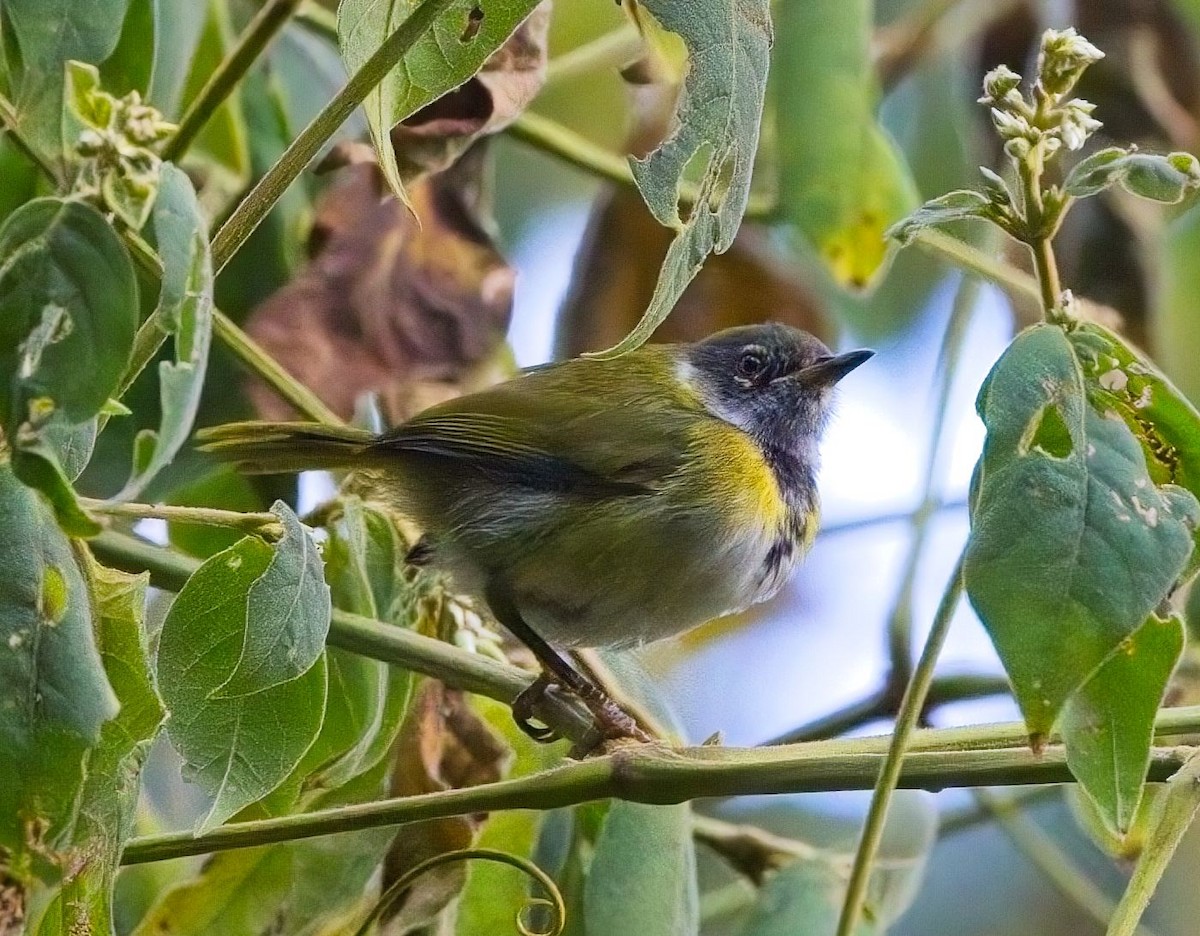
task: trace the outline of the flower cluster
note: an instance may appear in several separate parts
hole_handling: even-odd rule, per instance
[[[71,112],[81,125],[74,150],[80,160],[73,191],[98,203],[135,230],[141,229],[147,219],[157,193],[161,161],[156,151],[158,146],[175,131],[174,125],[164,120],[155,108],[143,102],[136,90],[118,99],[100,88],[96,68],[79,63],[70,63],[68,100]]]
[[[1020,92],[1021,76],[1002,64],[984,77],[982,103],[990,107],[992,119],[1010,157],[1022,161],[1032,155],[1043,159],[1053,156],[1063,145],[1069,150],[1079,150],[1102,124],[1092,116],[1095,104],[1068,96],[1087,67],[1105,55],[1072,28],[1060,31],[1046,30],[1038,59],[1038,78],[1028,99]]]

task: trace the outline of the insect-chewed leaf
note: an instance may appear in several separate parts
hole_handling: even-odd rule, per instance
[[[11,873],[22,879],[34,874],[39,858],[58,846],[74,814],[75,802],[84,781],[84,764],[86,753],[101,741],[103,726],[118,713],[118,703],[105,672],[92,629],[92,609],[88,590],[70,543],[38,496],[19,482],[5,465],[0,468],[0,608],[0,770],[0,845]],[[39,829],[39,838],[31,841],[29,829]]]
[[[295,544],[288,550],[294,554],[275,564],[276,552],[257,538],[248,537],[208,559],[189,579],[174,601],[162,627],[157,662],[159,688],[171,714],[166,727],[171,741],[184,760],[186,775],[214,797],[213,807],[197,828],[210,829],[269,793],[288,776],[316,738],[323,716],[326,691],[326,668],[323,654],[297,677],[281,682],[276,677],[299,660],[283,649],[281,662],[260,653],[266,642],[248,636],[248,630],[260,623],[248,613],[252,593],[273,569],[294,572],[291,595],[285,590],[258,593],[283,611],[299,592],[298,568],[305,566],[304,551],[310,547]],[[246,669],[246,675],[261,674],[265,681],[262,690],[231,697],[216,693],[238,669],[244,658],[263,663]],[[243,646],[255,648],[252,657],[244,657]]]
[[[695,936],[699,931],[698,894],[690,808],[687,804],[664,806],[615,801],[610,806],[595,844],[594,856],[584,889],[586,936],[606,936],[617,933],[638,933],[647,936]]]
[[[1196,499],[1181,487],[1154,484],[1137,441],[1118,415],[1098,412],[1088,402],[1080,365],[1061,328],[1042,324],[1020,334],[994,367],[981,392],[977,407],[989,431],[972,489],[972,529],[964,571],[966,590],[999,652],[1034,741],[1046,735],[1067,700],[1120,645],[1147,620],[1179,578],[1189,558],[1198,511]]]
[[[188,437],[199,405],[206,369],[211,335],[213,303],[213,271],[205,224],[189,177],[170,163],[162,165],[159,191],[153,209],[153,223],[164,271],[157,313],[163,326],[174,336],[174,360],[159,364],[160,395],[162,416],[160,430],[152,437],[152,448],[146,464],[132,476],[117,498],[122,500],[136,497],[163,467],[169,464]]]
[[[883,232],[918,205],[917,189],[896,147],[876,120],[874,110],[878,94],[870,54],[874,5],[866,0],[810,0],[777,5],[780,41],[775,54],[773,84],[779,158],[780,202],[784,214],[816,248],[835,279],[844,286],[860,289],[869,286],[884,264],[887,246]]]
[[[1120,836],[1127,832],[1133,823],[1143,792],[1155,717],[1171,673],[1185,644],[1182,622],[1176,615],[1164,619],[1153,615],[1136,632],[1132,633],[1068,701],[1060,719],[1069,767],[1109,828]]]
[[[1081,322],[1069,331],[1068,338],[1085,376],[1087,394],[1095,409],[1117,413],[1121,417],[1142,446],[1150,476],[1154,483],[1179,485],[1200,499],[1200,413],[1159,370],[1116,334],[1096,323]],[[1200,557],[1199,548],[1192,555],[1193,570]],[[1200,529],[1194,534],[1200,542]]]
[[[400,62],[367,97],[363,104],[385,177],[396,196],[407,201],[389,134],[391,128],[424,106],[464,83],[539,4],[540,0],[504,0],[482,4],[467,0],[459,0],[442,13],[414,44]],[[341,0],[338,9],[337,26],[341,53],[350,72],[356,72],[391,34],[411,16],[419,5],[415,0]]]
[[[768,0],[710,0],[697,4],[682,4],[668,0],[641,0],[643,5],[664,28],[682,37],[688,53],[688,68],[677,106],[675,132],[645,159],[633,161],[632,169],[639,188],[656,219],[678,232],[669,248],[648,307],[633,331],[614,347],[598,355],[609,358],[626,352],[645,342],[670,311],[709,254],[726,250],[733,242],[747,204],[765,94],[772,31]],[[689,165],[697,158],[705,159],[695,201],[685,222],[680,219],[679,189]]]

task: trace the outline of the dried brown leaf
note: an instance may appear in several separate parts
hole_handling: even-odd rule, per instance
[[[385,191],[381,175],[375,165],[349,165],[321,197],[312,234],[310,263],[295,279],[258,306],[247,323],[248,332],[339,415],[349,419],[360,396],[377,392],[387,419],[397,422],[427,405],[458,394],[460,383],[493,358],[503,342],[512,305],[514,272],[494,246],[479,217],[478,181],[484,154],[477,148],[447,171],[415,183],[409,190],[416,217]],[[257,410],[264,418],[289,418],[291,408],[264,384],[256,383],[249,390]]]
[[[493,134],[507,126],[531,103],[544,82],[547,57],[547,38],[551,7],[550,0],[544,0],[484,64],[479,72],[458,88],[425,106],[392,129],[391,137],[402,179],[408,180],[445,169],[453,163],[480,137]]]
[[[511,750],[469,706],[463,694],[431,679],[420,685],[396,744],[390,796],[407,796],[498,781],[506,773],[512,758]],[[384,888],[422,861],[445,852],[466,848],[473,843],[486,817],[474,814],[401,826],[384,862]],[[399,936],[429,925],[458,896],[466,882],[467,868],[460,862],[435,869],[421,876],[394,906],[383,932],[388,936]]]

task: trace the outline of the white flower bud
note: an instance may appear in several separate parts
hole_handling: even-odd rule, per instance
[[[1104,57],[1104,53],[1080,35],[1072,27],[1061,31],[1049,30],[1044,33],[1038,60],[1039,79],[1044,89],[1050,94],[1060,96],[1070,91],[1087,67]]]
[[[1014,72],[1005,65],[1001,65],[986,73],[983,82],[984,97],[980,98],[979,103],[985,104],[998,102],[1002,100],[1010,100],[1011,96],[1015,93],[1017,100],[1021,100],[1018,89],[1022,79],[1020,75]]]

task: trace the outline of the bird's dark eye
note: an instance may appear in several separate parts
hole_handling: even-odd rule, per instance
[[[750,350],[744,351],[738,361],[737,368],[738,374],[743,377],[752,378],[759,376],[765,368],[765,358],[761,352]]]

